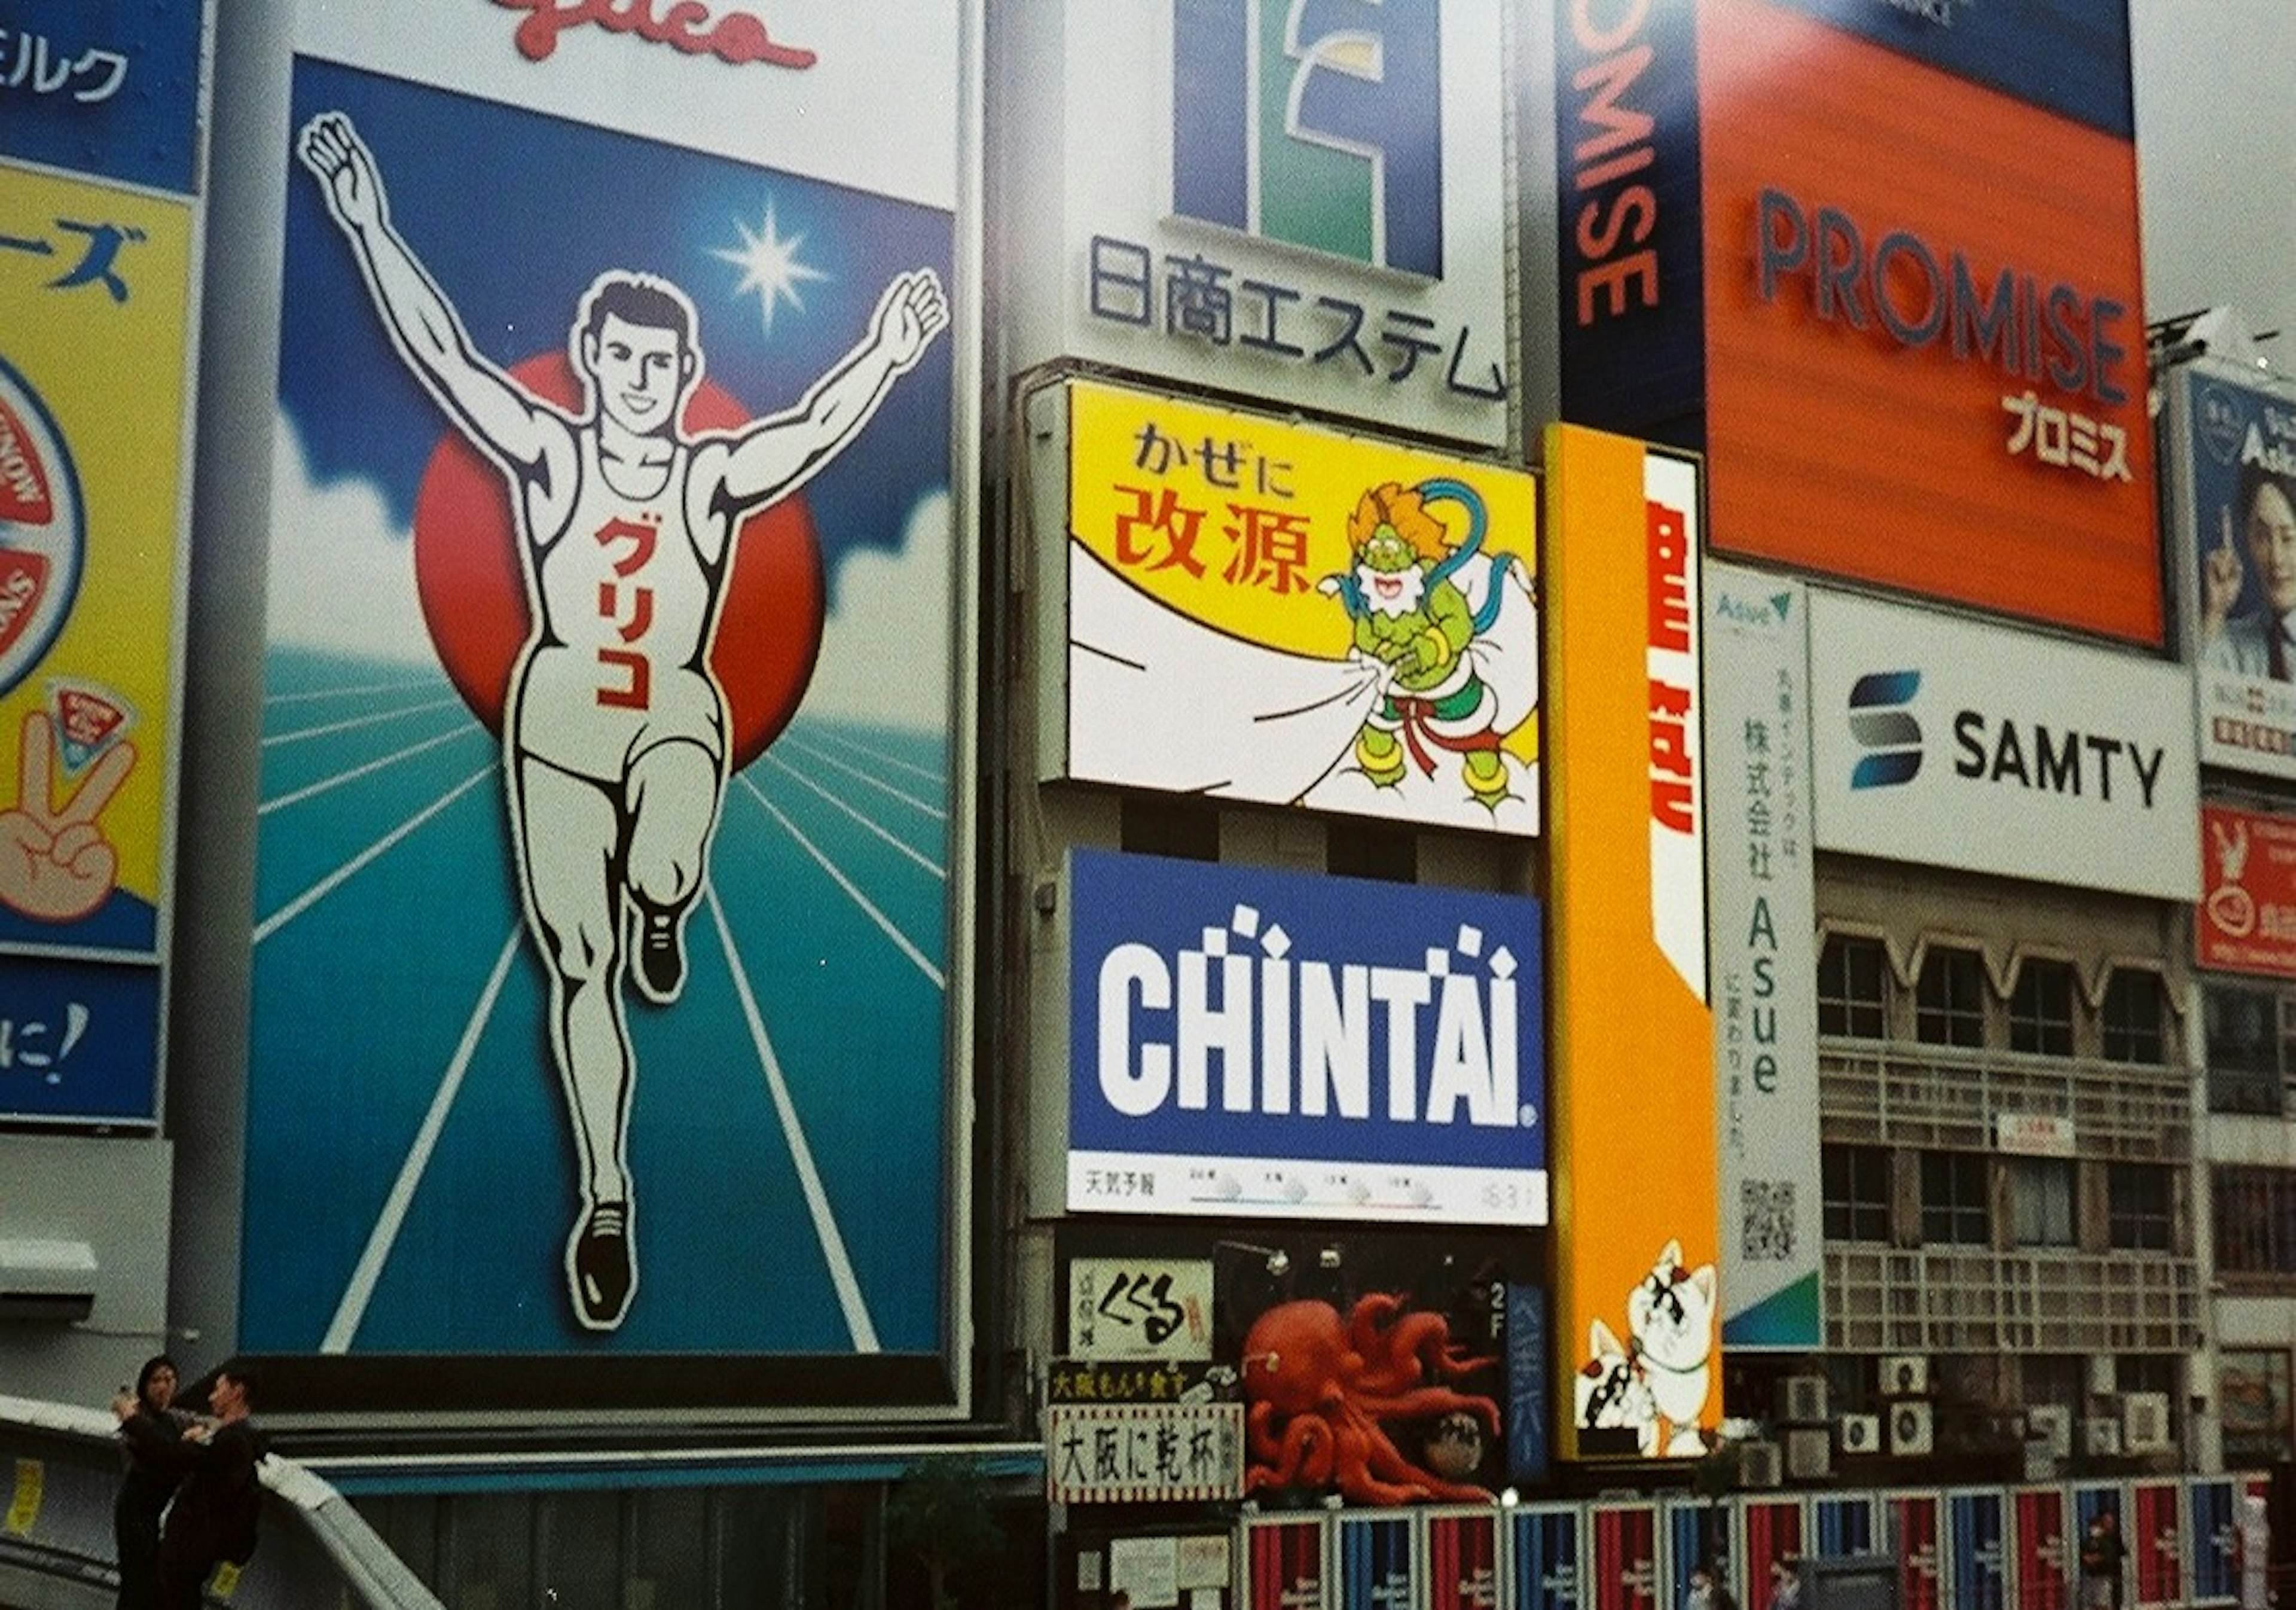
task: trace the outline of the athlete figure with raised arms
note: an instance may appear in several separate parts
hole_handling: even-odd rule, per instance
[[[678,421],[702,368],[692,303],[676,286],[649,275],[609,271],[590,285],[569,333],[569,352],[587,391],[588,411],[578,417],[532,394],[476,350],[449,301],[392,226],[373,156],[344,115],[326,112],[301,130],[299,154],[318,180],[398,351],[464,436],[507,477],[519,531],[532,625],[512,674],[503,735],[511,825],[529,931],[550,973],[552,1043],[579,1153],[582,1203],[564,1256],[574,1314],[586,1328],[610,1331],[622,1323],[637,1280],[627,1142],[634,1071],[620,991],[626,971],[649,1000],[674,1001],[684,984],[683,925],[702,884],[728,768],[726,700],[709,666],[734,534],[745,516],[793,492],[849,444],[949,318],[941,286],[930,268],[898,275],[882,295],[866,336],[788,410],[728,432],[686,436]]]

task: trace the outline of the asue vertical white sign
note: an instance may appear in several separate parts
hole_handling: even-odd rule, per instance
[[[2186,672],[2143,656],[2062,643],[1930,612],[1816,590],[1811,596],[1811,722],[1819,847],[2044,882],[2189,901],[2198,893],[2197,784]]]
[[[1815,901],[1810,813],[1807,588],[1793,581],[1710,561],[1706,565],[1708,879],[1725,1276],[1724,1343],[1734,1350],[1808,1350],[1822,1346],[1819,1113],[1816,1044]]]

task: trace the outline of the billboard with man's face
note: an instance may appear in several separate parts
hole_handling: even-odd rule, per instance
[[[750,6],[683,7],[652,28],[436,2],[353,19],[313,7],[293,70],[274,474],[240,1339],[320,1399],[390,1376],[361,1365],[422,1356],[422,1393],[392,1390],[388,1409],[487,1408],[503,1355],[575,1401],[840,1405],[955,1401],[959,1088],[949,1065],[963,966],[951,893],[964,883],[952,574],[965,487],[954,442],[961,16],[947,7],[800,28]],[[907,86],[908,149],[887,152],[873,123],[845,139],[860,82]],[[597,1353],[652,1358],[643,1374],[597,1372]],[[407,61],[441,63],[434,83],[403,77]]]
[[[2179,369],[2169,382],[2170,512],[2181,563],[2191,579],[2185,628],[2187,652],[2195,667],[2197,740],[2202,762],[2276,776],[2296,777],[2296,401],[2226,364],[2200,359]]]

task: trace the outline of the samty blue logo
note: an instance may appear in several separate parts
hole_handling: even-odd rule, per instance
[[[1849,696],[1849,722],[1852,736],[1867,752],[1855,763],[1849,782],[1852,791],[1898,785],[1909,782],[1919,773],[1923,757],[1923,732],[1918,721],[1907,707],[1921,688],[1921,672],[1907,669],[1868,673],[1857,678]]]
[[[1437,0],[1175,0],[1174,206],[1177,214],[1368,264],[1440,279],[1443,270],[1443,187],[1441,54]]]

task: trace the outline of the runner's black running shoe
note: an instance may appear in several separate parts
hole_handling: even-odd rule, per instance
[[[680,913],[640,904],[636,905],[634,973],[640,993],[654,1004],[669,1004],[678,998],[685,974],[685,959]]]
[[[621,1324],[633,1294],[636,1278],[628,1208],[626,1203],[611,1202],[592,1205],[578,1223],[567,1246],[567,1269],[575,1313],[585,1328],[601,1331],[612,1330]]]

